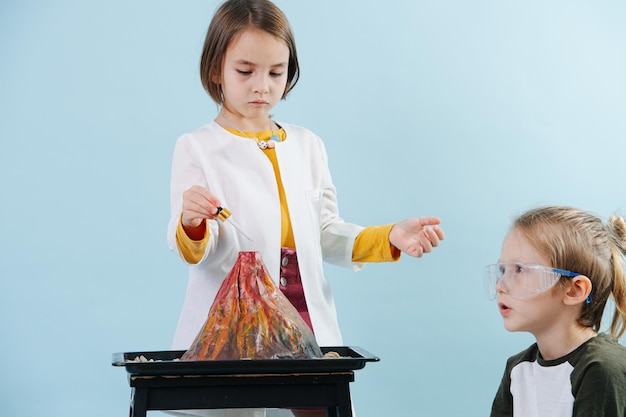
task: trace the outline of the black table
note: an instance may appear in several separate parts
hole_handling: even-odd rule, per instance
[[[126,366],[131,391],[130,417],[145,417],[148,410],[212,409],[233,408],[302,408],[316,407],[326,408],[328,417],[352,417],[352,412],[349,383],[354,381],[354,370],[363,368],[367,362],[380,360],[358,347],[322,347],[322,352],[335,351],[343,358],[287,359],[223,361],[177,361],[185,351],[141,352],[113,354],[113,366]],[[137,362],[132,360],[140,356],[153,361]]]

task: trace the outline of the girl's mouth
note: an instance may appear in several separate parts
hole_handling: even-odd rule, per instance
[[[508,315],[512,310],[512,308],[502,303],[498,303],[498,305],[501,315],[504,316]]]

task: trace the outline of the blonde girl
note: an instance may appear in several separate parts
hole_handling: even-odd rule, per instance
[[[614,215],[605,223],[595,215],[575,208],[551,206],[530,210],[516,219],[503,243],[499,262],[485,268],[485,282],[490,298],[495,299],[507,330],[530,332],[537,342],[522,352],[509,358],[503,377],[492,406],[491,416],[539,417],[565,417],[626,416],[626,348],[618,343],[626,328],[626,283],[624,258],[626,253],[626,223],[622,217]],[[603,315],[609,297],[613,300],[615,308],[611,318],[609,333],[601,333]]]

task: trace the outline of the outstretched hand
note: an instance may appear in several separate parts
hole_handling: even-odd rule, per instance
[[[439,246],[440,242],[446,236],[440,226],[441,220],[435,217],[419,217],[417,218],[410,218],[395,224],[391,230],[389,236],[390,243],[398,249],[411,256],[419,258],[425,253],[431,252],[433,248]]]

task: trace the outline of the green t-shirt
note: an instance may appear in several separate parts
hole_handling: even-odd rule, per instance
[[[553,360],[543,360],[536,344],[524,351],[508,359],[505,372],[492,406],[491,417],[588,417],[626,417],[626,347],[622,346],[613,338],[604,333],[592,338],[564,357]]]

